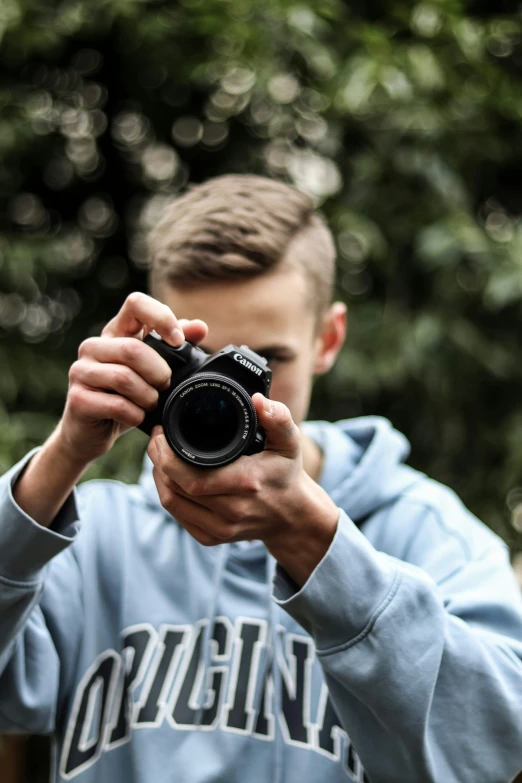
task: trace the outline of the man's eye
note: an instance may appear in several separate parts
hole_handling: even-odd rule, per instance
[[[278,363],[283,363],[289,360],[284,357],[276,356],[265,356],[269,365],[269,366],[273,366]]]

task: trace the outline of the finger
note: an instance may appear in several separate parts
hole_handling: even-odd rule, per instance
[[[146,411],[151,411],[156,408],[160,394],[157,389],[150,385],[137,373],[126,365],[118,364],[102,363],[85,359],[73,364],[69,372],[69,378],[74,383],[79,383],[97,390],[110,390],[122,395]]]
[[[268,399],[260,393],[255,393],[252,398],[258,418],[259,423],[265,431],[266,438],[265,445],[265,450],[275,451],[290,458],[294,458],[299,454],[300,446],[300,432],[293,420],[290,412],[286,405],[278,401]]]
[[[117,364],[128,367],[143,378],[145,382],[158,389],[164,389],[168,387],[171,377],[171,369],[166,361],[152,347],[145,344],[140,340],[128,337],[120,337],[108,339],[104,337],[91,337],[81,343],[78,353],[80,360],[91,359],[99,363]]]
[[[225,542],[236,533],[234,526],[208,509],[172,491],[165,482],[160,470],[155,467],[152,472],[160,500],[164,508],[198,540],[207,545],[213,545]]]
[[[146,329],[153,329],[168,343],[174,347],[178,347],[184,342],[184,335],[172,310],[166,305],[142,292],[133,292],[126,299],[120,310],[114,318],[108,322],[102,331],[102,336],[113,337],[142,337]]]
[[[194,319],[190,320],[185,318],[178,318],[178,326],[183,332],[185,336],[185,339],[194,344],[198,343],[205,338],[208,332],[208,325],[202,319]],[[144,327],[141,339],[144,339],[149,333],[153,331],[153,327]]]
[[[160,434],[163,434],[163,427],[160,425],[155,425],[152,430],[150,439],[147,448],[147,453],[154,466],[153,470],[166,488],[171,492],[176,492],[190,499],[190,495],[184,491],[180,485],[163,471],[163,466],[165,454],[162,452],[162,448],[158,448],[158,439]],[[167,447],[170,452],[170,447]]]
[[[244,456],[225,466],[209,470],[195,467],[185,462],[172,451],[164,435],[158,435],[154,441],[154,448],[158,450],[153,460],[173,483],[188,497],[204,498],[208,496],[246,494],[255,493],[260,490],[260,481],[258,468],[250,457]]]
[[[76,417],[85,421],[92,420],[98,421],[103,420],[112,420],[129,427],[135,427],[142,423],[145,413],[143,409],[123,396],[92,390],[78,383],[73,385],[69,391],[67,399],[67,404]]]
[[[224,542],[212,536],[204,530],[191,523],[187,520],[176,517],[176,521],[197,541],[204,546],[214,546],[222,544]]]
[[[194,319],[190,320],[185,318],[180,318],[178,321],[178,326],[183,331],[186,340],[196,345],[208,335],[208,325],[202,319]],[[149,333],[153,331],[153,327],[144,327],[141,339],[144,339]]]
[[[185,335],[186,340],[196,345],[206,338],[208,331],[208,327],[206,323],[199,319],[187,320],[189,319],[179,319],[178,323]]]

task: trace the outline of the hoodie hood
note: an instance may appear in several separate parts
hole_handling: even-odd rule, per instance
[[[338,421],[335,425],[327,422],[306,422],[303,429],[322,449],[324,456],[323,468],[319,483],[354,522],[360,523],[370,515],[393,501],[409,487],[425,475],[402,463],[408,458],[411,449],[409,441],[383,417],[369,416]]]
[[[354,522],[360,523],[377,510],[393,501],[409,487],[424,475],[403,464],[410,452],[410,444],[404,435],[395,429],[387,419],[375,415],[342,420],[335,423],[323,421],[306,421],[301,426],[301,431],[315,441],[323,453],[323,466],[318,482],[338,506],[342,508]],[[146,453],[139,482],[146,500],[150,504],[157,507],[160,503],[152,472],[153,464]]]

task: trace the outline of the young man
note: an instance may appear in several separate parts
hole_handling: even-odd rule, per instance
[[[289,186],[261,177],[227,176],[200,185],[172,204],[151,236],[151,294],[131,294],[100,336],[83,341],[71,372],[63,417],[46,443],[28,454],[0,480],[0,730],[54,734],[53,779],[98,783],[235,782],[268,783],[369,781],[382,783],[508,783],[522,767],[522,603],[504,544],[466,509],[452,491],[403,464],[410,450],[406,439],[381,417],[365,417],[336,423],[305,422],[313,376],[331,369],[345,334],[345,305],[331,302],[334,261],[333,240],[307,197]],[[75,486],[88,465],[154,408],[171,375],[168,365],[142,338],[153,329],[174,347],[185,338],[213,353],[228,344],[244,344],[268,358],[274,375],[270,401],[258,394],[252,399],[267,437],[264,451],[216,469],[195,468],[176,457],[158,427],[149,441],[139,485],[97,480]]]

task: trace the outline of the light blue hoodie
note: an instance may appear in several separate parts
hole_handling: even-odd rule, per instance
[[[12,485],[36,449],[0,478],[0,732],[53,733],[53,779],[93,783],[341,783],[351,780],[392,783],[508,783],[522,767],[522,602],[504,544],[466,509],[452,491],[403,464],[410,445],[384,418],[367,417],[330,424],[320,421],[302,426],[325,452],[321,483],[341,509],[337,533],[326,555],[300,590],[257,542],[203,548],[161,507],[146,454],[139,485],[103,480],[83,482],[70,495],[50,529],[39,526],[16,505]]]

